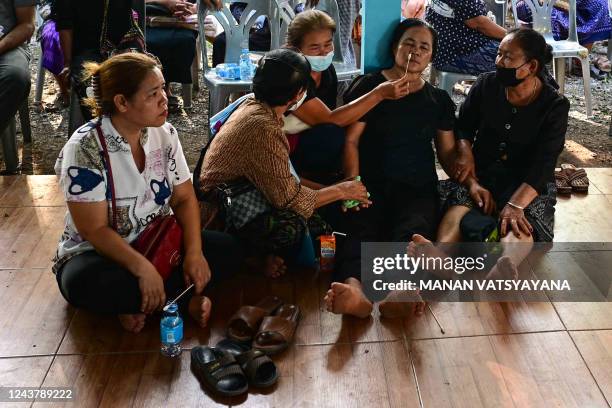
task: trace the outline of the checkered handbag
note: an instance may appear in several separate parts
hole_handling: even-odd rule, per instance
[[[238,230],[257,217],[271,210],[272,208],[264,196],[253,184],[246,180],[228,184],[222,184],[217,187],[218,199],[222,206],[225,213],[225,218],[226,228],[230,227],[236,230]]]

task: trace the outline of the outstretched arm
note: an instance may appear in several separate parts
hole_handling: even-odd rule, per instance
[[[301,106],[293,113],[304,122],[312,126],[319,124],[330,123],[345,127],[355,122],[382,101],[386,99],[398,99],[407,95],[409,91],[408,85],[408,79],[406,76],[394,81],[387,81],[379,85],[374,89],[351,102],[332,111],[318,98],[311,99]]]

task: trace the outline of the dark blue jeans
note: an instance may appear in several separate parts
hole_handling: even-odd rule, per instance
[[[440,70],[447,72],[451,72],[462,73],[477,76],[482,73],[495,71],[495,61],[499,45],[499,41],[495,40],[491,40],[478,49],[469,54],[463,55],[458,55],[452,62],[441,67],[435,67]]]
[[[30,90],[30,72],[28,66],[30,59],[30,54],[25,46],[20,46],[16,48],[0,55],[0,134],[1,142],[4,154],[5,169],[11,172],[17,170],[19,162],[18,161],[16,140],[13,136],[4,132],[10,121],[15,115],[17,111],[27,98]]]

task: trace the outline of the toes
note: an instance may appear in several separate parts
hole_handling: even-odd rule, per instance
[[[412,241],[418,243],[425,243],[430,242],[430,241],[426,239],[426,238],[419,234],[414,234],[412,237]]]
[[[425,304],[426,303],[417,303],[415,306],[415,315],[417,316],[421,316],[424,314]]]
[[[331,291],[333,291],[335,295],[340,295],[346,291],[348,290],[347,285],[337,282],[333,282],[331,285]]]

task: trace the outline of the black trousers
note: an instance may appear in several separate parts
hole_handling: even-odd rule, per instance
[[[98,313],[119,314],[134,314],[140,312],[141,296],[137,278],[133,274],[110,259],[106,258],[94,251],[88,251],[73,257],[63,265],[56,275],[60,291],[67,302],[76,307]],[[203,251],[210,267],[212,276],[207,288],[239,271],[243,260],[242,249],[237,240],[228,234],[211,231],[202,231]],[[177,268],[164,283],[167,300],[172,299],[185,288],[183,277],[182,268]],[[186,312],[192,290],[179,300],[179,308],[182,313]]]
[[[361,281],[361,242],[409,242],[413,234],[422,234],[426,239],[434,240],[440,219],[439,196],[435,185],[417,188],[396,182],[383,182],[373,183],[366,180],[365,183],[370,193],[373,204],[370,208],[361,210],[357,212],[349,211],[345,214],[343,225],[348,237],[338,240],[338,250],[335,269],[331,281],[342,282],[351,277]]]
[[[291,160],[295,168],[299,173],[320,175],[321,174],[337,173],[341,169],[343,149],[345,142],[345,129],[333,124],[321,124],[312,127],[300,133],[299,141],[295,150],[291,155]]]

